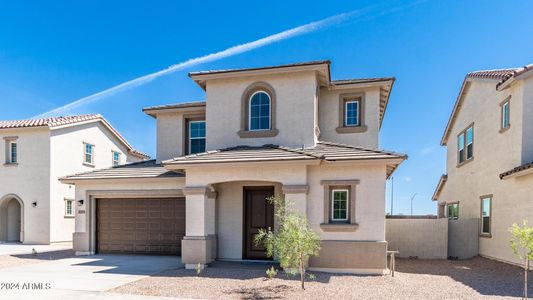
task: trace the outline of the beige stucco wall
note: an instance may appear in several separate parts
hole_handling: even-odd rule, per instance
[[[522,82],[523,86],[522,96],[523,96],[523,103],[522,116],[523,120],[522,129],[523,127],[522,134],[523,135],[522,142],[522,164],[533,162],[533,75],[531,75]]]
[[[303,198],[305,202],[304,207],[311,226],[324,240],[385,241],[385,165],[354,164],[341,166],[326,165],[308,166],[301,164],[265,164],[256,166],[252,165],[223,165],[208,167],[191,167],[187,169],[186,186],[190,187],[207,185],[212,184],[218,194],[216,201],[217,221],[217,231],[219,243],[219,254],[221,258],[237,259],[242,257],[242,188],[247,182],[254,181],[253,185],[276,182],[280,185],[309,185],[308,194]],[[356,188],[356,221],[359,226],[354,232],[325,232],[320,227],[324,217],[324,188],[320,180],[360,180]]]
[[[447,259],[448,220],[443,218],[439,219],[416,219],[402,218],[400,219],[386,219],[386,239],[388,243],[388,250],[392,250],[399,251],[398,257],[417,257],[421,259]]]
[[[157,115],[157,141],[156,158],[158,162],[162,161],[183,155],[183,144],[184,140],[183,129],[183,114],[177,113],[163,113]]]
[[[226,79],[209,80],[207,84],[206,95],[207,104],[206,108],[207,124],[206,135],[207,139],[206,146],[208,150],[212,150],[239,145],[256,145],[273,144],[289,146],[314,145],[315,139],[315,97],[317,89],[316,76],[314,72],[300,72],[296,73],[285,73],[276,75],[250,76]],[[279,131],[278,136],[265,138],[240,138],[238,133],[241,128],[241,116],[242,96],[248,86],[257,82],[265,82],[272,86],[276,95],[276,127]]]
[[[510,88],[500,92],[495,89],[496,81],[474,81],[466,95],[466,98],[451,132],[447,145],[447,167],[448,179],[439,198],[439,203],[459,201],[459,218],[480,218],[480,196],[493,194],[492,207],[492,238],[481,237],[479,241],[479,254],[510,262],[517,262],[509,246],[509,237],[508,229],[514,222],[520,222],[524,219],[533,220],[533,204],[527,195],[531,194],[533,178],[501,180],[497,175],[522,164],[523,133],[526,129],[523,125],[523,82],[517,82]],[[461,166],[457,167],[457,135],[474,121],[474,159]],[[510,109],[510,121],[511,127],[507,131],[500,133],[500,104],[508,95],[512,95]]]
[[[35,243],[39,244],[48,243],[50,238],[50,207],[49,203],[50,187],[50,147],[49,130],[46,128],[31,128],[33,129],[0,130],[0,159],[2,159],[0,166],[0,199],[9,194],[16,194],[23,202],[24,223],[22,225],[24,232],[24,243],[30,244]],[[17,142],[18,162],[18,166],[5,166],[5,142],[3,137],[18,136]],[[36,207],[31,206],[34,202],[38,203]],[[4,198],[8,202],[10,199]]]
[[[64,217],[65,207],[65,198],[74,199],[74,186],[63,184],[57,179],[61,177],[81,172],[86,172],[98,169],[107,168],[112,166],[112,151],[117,151],[121,153],[120,158],[120,164],[138,160],[138,159],[129,155],[126,147],[100,122],[96,122],[86,124],[58,129],[51,130],[50,155],[51,162],[50,183],[50,225],[51,229],[50,240],[52,242],[71,241],[75,222],[73,217]],[[84,154],[84,142],[89,143],[94,145],[94,168],[83,164]]]
[[[380,91],[379,87],[371,87],[373,88],[357,89],[329,90],[326,88],[320,88],[319,116],[320,140],[327,141],[336,142],[370,148],[379,148],[379,113]],[[336,129],[339,125],[339,100],[341,94],[364,93],[364,113],[363,117],[364,123],[367,127],[366,132],[352,133],[337,133]]]

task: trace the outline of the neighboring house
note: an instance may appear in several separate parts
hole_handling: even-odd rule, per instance
[[[465,78],[440,144],[447,147],[447,175],[443,175],[432,199],[438,201],[439,216],[451,218],[450,225],[461,222],[466,219],[474,219],[474,240],[479,246],[471,255],[479,255],[511,263],[519,263],[509,245],[510,235],[508,228],[514,223],[521,224],[524,219],[533,222],[533,163],[533,106],[533,64],[522,68],[470,72]],[[456,227],[456,233],[451,232],[449,243],[458,247],[464,247],[470,242],[458,243],[455,239],[461,237],[461,231],[469,230],[466,226]]]
[[[288,65],[247,69],[197,72],[188,74],[206,93],[206,101],[144,108],[144,112],[157,120],[157,161],[143,162],[112,169],[65,177],[62,182],[76,185],[76,200],[84,203],[77,207],[74,247],[78,254],[110,253],[167,254],[180,255],[187,269],[205,265],[215,260],[268,260],[263,246],[252,243],[258,229],[275,229],[277,225],[273,208],[265,199],[272,195],[280,195],[309,220],[311,226],[322,238],[321,256],[310,259],[310,267],[317,270],[368,273],[382,273],[386,266],[385,215],[385,184],[387,178],[407,156],[379,150],[379,134],[394,78],[375,78],[331,81],[329,60]]]
[[[57,178],[73,173],[108,167],[146,159],[145,155],[138,152],[100,115],[80,115],[40,119],[8,121],[0,121],[0,141],[4,143],[0,149],[0,157],[5,160],[0,165],[0,242],[22,242],[26,244],[47,244],[55,242],[71,241],[74,230],[74,213],[77,204],[74,200],[74,187],[60,183]]]

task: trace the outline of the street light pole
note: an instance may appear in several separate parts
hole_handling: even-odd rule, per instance
[[[417,194],[418,193],[416,193],[412,195],[411,200],[411,209],[410,213],[412,217],[413,215],[413,201],[414,199]]]

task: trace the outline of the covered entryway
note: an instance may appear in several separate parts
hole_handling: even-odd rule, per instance
[[[98,253],[117,253],[140,254],[171,255],[181,255],[181,241],[185,233],[185,198],[114,198],[108,199],[107,198],[96,199],[96,249]]]
[[[11,194],[5,196],[0,199],[0,240],[7,242],[23,242],[23,203],[21,199],[15,195]]]

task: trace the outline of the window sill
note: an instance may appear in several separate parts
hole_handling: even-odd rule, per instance
[[[485,238],[492,238],[492,234],[482,233],[478,235],[480,236],[478,237]]]
[[[356,231],[358,227],[357,223],[352,224],[348,223],[331,223],[327,224],[323,223],[319,225],[323,232],[351,232]]]
[[[367,126],[363,125],[359,126],[350,126],[338,127],[336,128],[336,132],[341,134],[346,133],[357,133],[366,132],[367,130]]]
[[[499,133],[503,133],[509,130],[511,125],[509,123],[508,127],[505,128],[501,128],[499,131]]]
[[[83,161],[83,165],[88,167],[95,168],[95,165],[90,163],[84,162]]]
[[[65,215],[64,218],[67,219],[73,219],[76,217],[72,215],[73,216],[67,215]]]
[[[472,161],[473,161],[474,158],[473,157],[469,159],[464,161],[465,162],[459,163],[458,162],[457,167],[461,167],[467,164]]]
[[[18,163],[5,163],[4,166],[7,167],[14,167],[18,166]]]
[[[242,138],[261,138],[274,137],[278,135],[279,131],[276,129],[273,129],[269,130],[256,130],[258,131],[240,130],[237,134]]]

